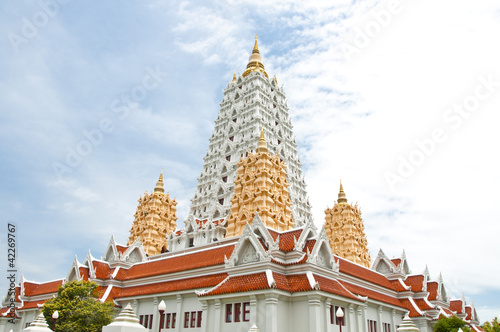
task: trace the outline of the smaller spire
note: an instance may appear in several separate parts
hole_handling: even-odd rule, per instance
[[[277,76],[275,74],[274,76],[274,80],[276,84],[278,84],[277,80]]]
[[[163,193],[164,193],[164,189],[163,174],[163,168],[160,175],[160,176],[155,188],[154,187],[154,192]]]
[[[256,152],[260,152],[267,153],[268,151],[267,147],[267,143],[264,136],[264,129],[262,125],[261,131],[260,138],[258,142],[258,146],[256,150]]]
[[[341,180],[340,183],[340,190],[338,196],[338,203],[341,204],[346,204],[347,202],[346,196],[344,191],[343,188]]]
[[[234,84],[235,83],[237,78],[236,75],[236,71],[235,71],[233,76],[233,80],[232,80],[231,84]]]

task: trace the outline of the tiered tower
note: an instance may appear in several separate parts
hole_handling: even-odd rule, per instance
[[[144,197],[140,197],[133,224],[130,230],[130,235],[127,245],[131,245],[139,237],[144,249],[148,256],[156,255],[166,250],[167,246],[166,238],[168,233],[176,229],[176,208],[177,202],[164,192],[163,171],[162,171],[153,193],[149,194],[145,192]]]
[[[251,224],[256,212],[265,226],[278,231],[285,231],[293,228],[293,222],[291,214],[291,203],[289,198],[288,187],[284,162],[280,160],[277,155],[272,156],[267,148],[263,130],[255,153],[249,153],[248,157],[241,159],[238,163],[237,176],[234,182],[235,184],[234,194],[231,200],[231,212],[227,222],[226,237],[238,236],[242,234],[244,228],[247,223]]]
[[[247,156],[248,150],[254,148],[258,140],[261,127],[265,129],[269,151],[273,154],[277,154],[286,164],[293,218],[297,226],[302,225],[306,219],[311,218],[311,208],[306,191],[306,187],[301,168],[285,96],[282,87],[278,86],[276,77],[270,78],[265,70],[259,50],[256,37],[255,44],[246,69],[240,77],[234,75],[233,80],[225,89],[220,111],[215,123],[215,127],[209,142],[208,152],[204,158],[204,163],[190,210],[190,216],[199,219],[216,219],[225,218],[229,215],[231,206],[231,199],[234,193],[237,163],[241,158]]]
[[[363,221],[361,217],[361,212],[357,204],[353,205],[348,203],[341,183],[337,201],[332,208],[325,209],[325,228],[332,251],[335,255],[369,268],[370,262],[370,255],[367,246],[367,242],[364,230]]]

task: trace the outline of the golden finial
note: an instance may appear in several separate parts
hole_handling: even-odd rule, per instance
[[[252,53],[259,53],[258,44],[257,42],[258,38],[257,33],[255,36],[255,42],[254,47]]]
[[[277,76],[275,74],[274,76],[274,80],[276,84],[278,84],[277,80]]]
[[[338,196],[338,202],[339,204],[343,204],[347,203],[347,201],[345,193],[343,189],[342,183],[340,180],[340,190]]]
[[[158,180],[155,189],[154,187],[154,192],[164,193],[163,173],[163,168],[162,170]]]
[[[236,82],[236,72],[234,72],[233,79],[231,83],[232,84]]]
[[[267,143],[265,139],[264,133],[264,129],[262,125],[261,131],[260,138],[258,142],[258,146],[256,150],[256,152],[262,152],[267,153],[268,151],[267,147]]]

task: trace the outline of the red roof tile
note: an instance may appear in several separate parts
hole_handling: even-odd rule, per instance
[[[84,279],[82,280],[88,281],[89,279],[89,269],[86,267],[80,267],[79,270],[80,276]]]
[[[103,280],[108,279],[110,278],[112,274],[112,270],[109,265],[108,263],[103,262],[95,260],[91,262],[95,270],[95,276],[97,279],[101,279]]]
[[[394,286],[389,281],[385,276],[374,271],[351,262],[346,260],[342,258],[338,258],[339,262],[339,268],[340,272],[371,282],[383,287],[393,290],[395,290]]]
[[[415,292],[420,292],[423,290],[424,276],[422,275],[415,275],[413,276],[409,276],[405,279],[405,283],[410,286],[412,291]]]
[[[312,290],[310,284],[306,275],[305,274],[293,275],[284,276],[284,275],[277,273],[273,273],[273,277],[277,284],[277,288],[285,290],[284,281],[283,279],[285,279],[288,286],[288,292],[292,293]]]
[[[210,295],[219,295],[231,293],[248,292],[257,290],[270,289],[268,282],[265,271],[261,273],[254,274],[248,275],[236,276],[230,277],[223,282],[218,287],[203,295],[205,296]]]
[[[462,300],[453,300],[449,302],[451,303],[450,304],[449,309],[452,311],[457,313],[458,314],[462,313],[463,305],[463,304]]]
[[[427,283],[427,291],[429,292],[428,299],[432,301],[432,300],[436,300],[438,297],[437,290],[438,292],[438,282],[434,281],[432,281]]]
[[[164,293],[195,289],[204,288],[210,288],[215,286],[224,280],[228,276],[225,272],[220,274],[210,275],[191,278],[164,282],[152,284],[131,287],[125,288],[118,292],[113,298],[120,298],[152,294]]]
[[[419,299],[414,299],[415,304],[417,305],[419,309],[423,311],[433,309],[433,307],[429,306],[428,302],[421,298]]]
[[[391,259],[391,260],[396,267],[398,267],[401,262],[401,259],[399,258],[394,258],[396,259]]]
[[[358,286],[342,281],[339,282],[349,291],[354,294],[364,296],[374,300],[380,301],[386,303],[400,307],[405,307],[399,300],[394,297],[389,296]]]
[[[464,319],[468,320],[471,320],[472,316],[472,308],[467,306],[465,308],[466,318]]]
[[[316,243],[316,240],[311,240],[307,241],[303,249],[303,252],[308,252],[306,251],[312,252],[313,249]]]
[[[410,312],[409,316],[413,318],[414,317],[422,317],[422,316],[416,309],[409,299],[405,298],[406,299],[400,299],[401,303],[403,304],[405,308],[406,308],[411,311]]]
[[[396,290],[396,291],[401,292],[407,291],[407,289],[403,286],[405,285],[403,281],[400,279],[393,279],[395,280],[390,280],[391,283]]]
[[[127,280],[151,276],[190,270],[211,266],[224,264],[224,257],[229,258],[234,249],[234,245],[229,246],[224,246],[197,252],[161,259],[133,265],[130,269],[120,269],[117,274],[115,279],[120,280]]]
[[[279,234],[279,249],[284,252],[289,252],[294,250],[295,244],[295,240],[298,240],[303,230],[304,229],[296,229],[298,230],[289,231],[282,233]]]
[[[117,244],[116,247],[117,251],[121,254],[123,254],[128,248],[128,246],[124,246],[120,245]]]
[[[40,308],[37,306],[40,305],[44,304],[46,300],[40,300],[38,301],[26,301],[22,304],[24,305],[17,310],[21,310],[30,309],[36,308]]]
[[[59,286],[61,286],[63,281],[62,279],[58,280],[44,283],[40,283],[40,284],[27,281],[24,282],[24,295],[29,297],[34,296],[46,294],[55,293],[58,291]]]
[[[315,275],[314,276],[315,280],[318,282],[320,291],[324,291],[333,294],[349,298],[360,301],[360,299],[354,295],[349,291],[337,280],[329,279],[321,276]]]

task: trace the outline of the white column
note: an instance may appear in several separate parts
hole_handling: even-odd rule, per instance
[[[327,327],[326,330],[328,332],[333,332],[333,324],[331,324],[330,315],[330,309],[332,306],[331,299],[327,299],[325,303],[325,318],[326,316],[325,322]],[[334,321],[335,323],[335,320]]]
[[[382,316],[383,308],[380,304],[378,307],[378,316],[377,321],[378,319],[378,323],[377,326],[378,324],[377,330],[379,331],[383,331],[382,320]]]
[[[368,331],[367,312],[368,309],[366,308],[368,307],[366,303],[365,305],[362,306],[362,326],[361,324],[362,329],[361,331],[369,332]]]
[[[202,310],[202,317],[201,332],[207,332],[208,320],[208,305],[207,301],[203,300],[201,300]]]
[[[274,294],[267,294],[266,297],[266,332],[278,332],[278,325],[277,323],[278,319],[277,314],[278,296]]]
[[[216,298],[214,306],[215,310],[214,323],[214,332],[218,332],[221,331],[221,315],[222,317],[221,310],[221,301],[217,299]]]
[[[347,332],[357,332],[356,327],[356,318],[355,305],[350,303],[346,311],[349,313],[347,315],[348,317],[346,329]]]
[[[157,297],[154,297],[153,300],[153,322],[152,327],[153,325],[153,331],[158,331],[159,329],[159,322],[160,318],[159,315],[158,306],[159,302]]]
[[[177,293],[176,303],[177,301],[176,314],[176,320],[175,331],[178,332],[180,331],[181,327],[182,325],[183,327],[183,318],[184,318],[182,314],[182,295],[178,294]]]
[[[320,315],[321,297],[317,295],[312,295],[308,297],[309,315],[309,331],[318,331],[322,330],[321,325],[320,319]]]
[[[356,310],[357,314],[356,319],[356,331],[362,332],[362,326],[361,322],[362,312],[362,307],[359,305],[358,305]]]
[[[132,306],[134,311],[135,315],[138,316],[138,307],[139,303],[137,299],[134,299]]]
[[[392,310],[391,321],[391,329],[392,331],[390,332],[396,332],[396,322],[395,318],[396,314],[396,310],[394,309]]]
[[[260,322],[257,322],[257,309],[258,311],[257,304],[257,297],[253,295],[251,296],[250,297],[250,324],[256,324],[256,325]]]

